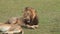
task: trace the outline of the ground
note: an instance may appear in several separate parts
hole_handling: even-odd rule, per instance
[[[37,12],[39,19],[39,26],[36,30],[23,28],[25,33],[26,34],[60,34],[60,0],[0,0],[0,22],[5,22],[6,21],[11,17],[17,17],[15,16],[20,17],[22,15],[22,11],[25,7],[29,6],[27,7],[32,7],[36,9],[37,11]]]

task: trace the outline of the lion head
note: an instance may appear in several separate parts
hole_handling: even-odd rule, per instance
[[[24,12],[23,15],[24,19],[23,17],[25,23],[31,25],[35,24],[34,22],[37,21],[36,23],[37,25],[38,22],[36,11],[34,8],[30,7],[25,7],[24,11],[22,12]]]

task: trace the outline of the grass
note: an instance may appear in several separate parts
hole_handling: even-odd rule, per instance
[[[35,30],[27,29],[25,29],[23,28],[25,32],[25,34],[60,34],[60,0],[0,0],[0,22],[4,22],[8,20],[8,18],[17,16],[18,17],[19,17],[23,14],[22,13],[23,8],[29,6],[35,8],[37,11],[39,19],[39,28]]]

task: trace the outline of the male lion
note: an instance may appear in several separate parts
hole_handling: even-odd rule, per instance
[[[26,7],[23,12],[23,19],[25,24],[29,27],[31,26],[32,28],[35,27],[33,28],[38,27],[38,17],[35,9],[31,7]]]

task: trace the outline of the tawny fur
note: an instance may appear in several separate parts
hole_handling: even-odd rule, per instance
[[[0,30],[2,33],[3,34],[7,34],[5,33],[10,34],[18,33],[22,32],[22,34],[24,34],[24,32],[22,28],[21,27],[21,26],[16,25],[18,24],[8,24],[0,23]]]

